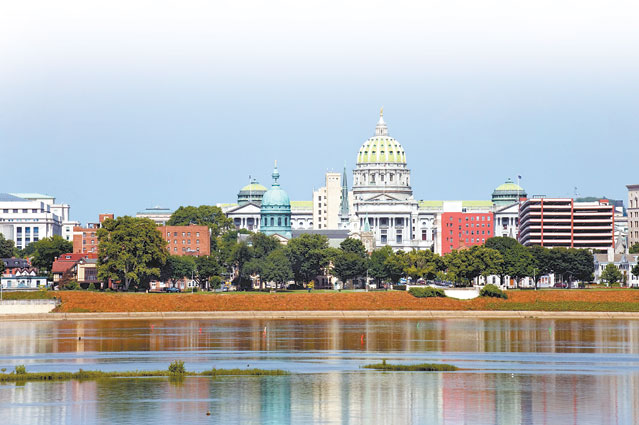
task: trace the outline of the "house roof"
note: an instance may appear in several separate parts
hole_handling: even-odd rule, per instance
[[[56,260],[52,265],[52,269],[51,272],[54,273],[62,273],[62,274],[66,272],[75,266],[79,260],[73,261],[60,261]]]

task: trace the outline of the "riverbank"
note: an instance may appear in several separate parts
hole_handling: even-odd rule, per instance
[[[44,293],[39,296],[59,298],[61,303],[51,314],[24,315],[26,320],[33,320],[27,317],[38,317],[35,320],[77,320],[81,318],[168,318],[308,318],[414,317],[424,318],[457,317],[540,317],[552,312],[557,313],[551,317],[565,317],[567,312],[578,313],[585,318],[596,317],[611,317],[609,313],[622,313],[614,317],[633,317],[632,312],[639,316],[639,290],[624,289],[610,290],[589,289],[577,290],[508,291],[508,299],[482,298],[463,300],[448,298],[417,298],[404,291],[355,292],[345,293],[334,292],[312,293],[303,292],[285,293],[211,293],[177,294],[113,293],[81,291],[60,291]],[[2,315],[3,320],[18,315]]]

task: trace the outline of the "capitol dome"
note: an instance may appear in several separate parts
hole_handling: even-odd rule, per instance
[[[493,191],[492,196],[492,202],[499,206],[509,205],[518,202],[521,197],[527,197],[527,193],[522,187],[514,183],[509,177],[505,183],[501,184]]]
[[[250,202],[260,205],[262,201],[263,196],[267,189],[266,187],[260,184],[253,178],[249,184],[241,188],[237,196],[237,201],[239,205],[244,205]]]
[[[383,113],[380,111],[380,117],[375,130],[375,136],[366,140],[360,149],[357,158],[357,164],[374,163],[393,163],[406,164],[406,156],[403,148],[398,141],[393,138],[388,136],[388,129],[386,124],[383,119]]]

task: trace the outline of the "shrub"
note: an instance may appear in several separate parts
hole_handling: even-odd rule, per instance
[[[415,297],[419,298],[434,297],[446,297],[446,296],[443,290],[439,288],[427,287],[420,288],[414,287],[409,289],[409,293]]]
[[[69,290],[77,290],[81,288],[77,281],[73,280],[71,281],[70,281],[64,285],[64,289]]]
[[[95,287],[94,283],[90,283],[87,289],[89,291],[96,291],[96,287]]]
[[[19,366],[15,366],[15,368],[14,373],[18,375],[24,375],[28,372],[26,372],[26,367],[23,365],[17,365]]]
[[[402,365],[397,365],[387,364],[385,360],[380,364],[372,364],[361,366],[364,368],[385,371],[457,371],[458,369],[456,366],[447,364],[424,364]]]
[[[209,281],[210,283],[210,288],[212,289],[216,289],[220,287],[222,282],[222,278],[219,276],[212,276]]]
[[[483,287],[480,291],[480,296],[483,297],[490,297],[507,299],[508,298],[506,293],[497,287],[497,286],[492,284],[488,284]]]
[[[170,363],[168,370],[171,375],[184,375],[186,372],[184,365],[184,361],[178,360],[176,360]]]

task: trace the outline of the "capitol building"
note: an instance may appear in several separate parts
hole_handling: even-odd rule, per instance
[[[335,247],[339,241],[349,237],[361,239],[369,251],[387,245],[396,250],[430,250],[441,254],[456,249],[484,243],[489,237],[505,235],[517,237],[517,214],[519,197],[526,194],[523,189],[509,180],[494,191],[491,200],[453,201],[432,201],[416,200],[413,195],[411,176],[406,153],[400,142],[392,137],[381,112],[372,136],[363,142],[357,153],[356,164],[352,177],[352,188],[349,189],[346,168],[342,173],[330,172],[325,174],[325,186],[312,191],[312,200],[290,201],[284,187],[292,176],[282,176],[280,185],[280,176],[276,165],[272,177],[273,181],[270,190],[253,179],[239,191],[236,203],[218,204],[237,227],[277,236],[283,243],[302,233],[325,234]]]

